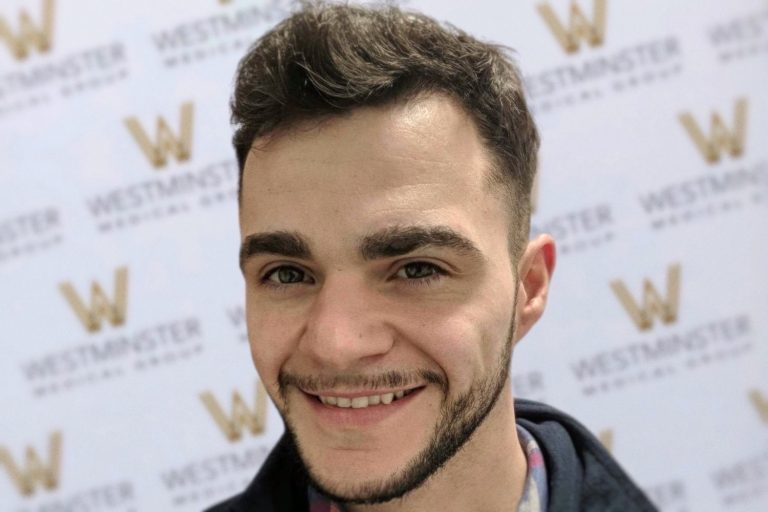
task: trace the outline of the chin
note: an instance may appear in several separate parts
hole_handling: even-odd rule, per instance
[[[403,486],[405,468],[410,464],[406,453],[414,453],[419,448],[400,445],[397,454],[390,450],[384,453],[379,450],[371,451],[325,448],[303,451],[304,444],[299,437],[298,454],[309,476],[310,485],[336,502],[364,504],[382,503],[401,496],[411,490],[411,485]],[[307,441],[308,445],[312,447],[311,441]]]
[[[401,475],[384,473],[381,478],[368,479],[364,481],[360,481],[360,473],[354,474],[348,474],[336,475],[329,477],[325,474],[323,478],[310,472],[310,479],[313,487],[335,501],[342,503],[371,504],[382,503],[402,496],[410,490],[394,490],[392,483],[401,480]]]
[[[345,493],[352,493],[360,487],[368,488],[377,483],[386,482],[396,479],[408,462],[406,455],[401,458],[395,453],[390,452],[347,450],[329,449],[331,450],[320,450],[316,457],[301,455],[306,467],[313,478],[325,487]]]

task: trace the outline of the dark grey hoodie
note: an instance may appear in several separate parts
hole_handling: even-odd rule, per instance
[[[654,506],[594,436],[578,421],[548,405],[524,399],[515,399],[516,421],[534,436],[544,456],[548,481],[548,512],[656,512]],[[207,510],[206,512],[308,512],[308,481],[290,440],[284,435],[275,447],[254,479],[244,492]]]

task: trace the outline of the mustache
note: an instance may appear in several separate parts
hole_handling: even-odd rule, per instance
[[[443,375],[431,370],[422,369],[408,372],[396,371],[389,371],[372,375],[356,373],[342,373],[334,375],[300,375],[285,371],[281,371],[278,376],[278,384],[280,393],[284,398],[289,386],[293,386],[308,392],[314,392],[345,387],[375,391],[382,388],[408,387],[415,384],[437,384],[446,394],[448,390],[447,380]]]

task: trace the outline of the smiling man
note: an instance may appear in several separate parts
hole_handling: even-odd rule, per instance
[[[241,265],[246,284],[246,310],[251,352],[256,368],[285,423],[287,431],[246,491],[210,510],[221,511],[473,511],[653,510],[652,505],[586,429],[568,416],[542,404],[513,399],[508,372],[514,347],[542,315],[555,262],[554,242],[547,234],[528,241],[531,187],[535,173],[538,136],[524,99],[519,74],[502,50],[420,15],[384,8],[308,5],[261,38],[240,62],[232,105],[237,130],[234,141],[241,170],[240,199]]]

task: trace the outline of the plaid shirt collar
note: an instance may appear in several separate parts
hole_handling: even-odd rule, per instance
[[[548,501],[547,486],[547,475],[543,455],[538,445],[532,435],[520,425],[516,425],[519,440],[526,454],[528,466],[526,480],[522,497],[516,512],[542,512],[546,510]],[[309,486],[309,512],[343,512],[344,508],[326,498],[313,488]]]

